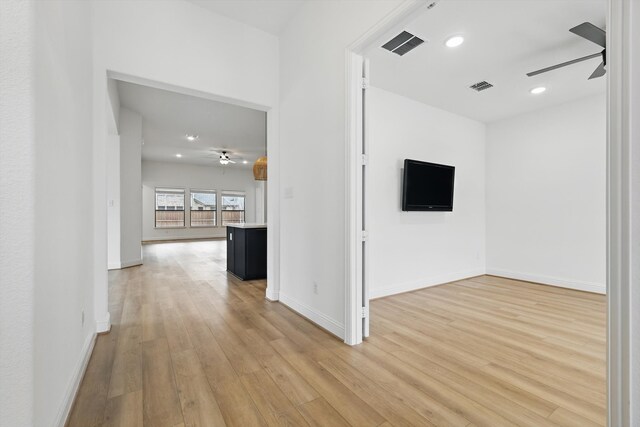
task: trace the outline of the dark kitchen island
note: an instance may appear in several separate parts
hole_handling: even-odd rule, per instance
[[[267,229],[266,224],[245,223],[241,224],[227,225],[227,270],[234,275],[243,280],[267,279]]]

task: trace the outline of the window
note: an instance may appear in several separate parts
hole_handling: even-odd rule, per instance
[[[191,190],[190,224],[191,227],[216,227],[217,193],[212,190]]]
[[[185,215],[184,211],[185,207],[185,192],[183,189],[161,188],[156,188],[155,197],[155,228],[185,227]]]
[[[223,192],[221,199],[221,213],[222,225],[224,226],[228,224],[239,223],[245,223],[245,194],[241,192]]]

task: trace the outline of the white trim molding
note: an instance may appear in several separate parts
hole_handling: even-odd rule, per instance
[[[266,219],[268,231],[267,236],[267,297],[273,301],[279,300],[280,284],[281,259],[280,244],[281,231],[280,216],[280,158],[279,125],[279,113],[277,108],[271,108],[267,110],[267,153],[269,168],[266,187],[267,195],[267,206]]]
[[[271,288],[267,287],[266,291],[265,296],[268,301],[274,302],[279,301],[279,292],[274,290]]]
[[[329,332],[342,339],[344,339],[345,330],[344,325],[334,320],[322,313],[295,299],[280,293],[280,302],[301,315]]]
[[[54,425],[60,427],[64,427],[70,414],[74,402],[86,370],[95,345],[96,337],[96,333],[92,333],[87,336],[75,368],[73,376],[68,386],[66,391]]]
[[[121,267],[119,268],[126,268],[134,266],[142,265],[143,264],[143,260],[141,259],[136,259],[134,260],[130,260],[121,262]]]
[[[362,342],[362,334],[359,330],[361,322],[362,298],[363,290],[358,282],[358,271],[362,271],[361,257],[358,256],[358,244],[361,240],[361,231],[358,226],[360,222],[358,216],[360,210],[358,206],[359,191],[357,187],[361,158],[357,153],[362,123],[362,103],[358,101],[358,95],[361,90],[362,74],[358,67],[362,65],[363,58],[360,54],[372,43],[386,32],[405,23],[420,10],[426,10],[429,2],[422,0],[406,0],[346,48],[345,53],[345,153],[344,158],[346,167],[345,182],[345,220],[346,230],[344,240],[346,257],[345,280],[345,343],[353,346]]]
[[[374,299],[427,288],[461,280],[467,279],[485,274],[484,269],[478,269],[476,270],[471,270],[430,277],[415,281],[406,282],[391,286],[379,289],[370,289],[370,297]]]
[[[486,274],[501,277],[525,281],[564,288],[601,294],[606,294],[606,283],[598,283],[578,281],[574,280],[523,272],[517,272],[499,269],[487,269]]]
[[[361,79],[361,69],[363,57],[347,49],[345,61],[347,65],[346,84],[346,110],[349,114],[346,127],[347,135],[346,153],[344,157],[347,178],[345,196],[345,223],[347,231],[345,235],[345,251],[347,258],[345,273],[345,343],[353,346],[362,342],[362,335],[359,331],[360,318],[358,314],[362,293],[358,279],[358,245],[360,233],[358,229],[359,220],[358,216],[357,163],[357,149],[361,130],[358,125],[362,106],[358,99],[361,89],[357,84]]]
[[[632,277],[634,264],[638,263],[638,256],[632,257],[634,224],[633,199],[633,169],[639,166],[633,164],[634,148],[632,139],[633,125],[633,105],[638,99],[633,97],[632,90],[639,90],[632,85],[633,76],[632,61],[637,61],[638,42],[633,33],[640,22],[633,22],[633,15],[638,13],[638,2],[634,0],[609,0],[609,8],[607,30],[607,114],[607,246],[608,338],[607,342],[608,352],[608,427],[627,427],[640,425],[640,403],[632,395],[634,384],[632,379],[633,369],[633,342],[638,326],[632,324],[632,281],[638,282],[638,278]]]
[[[96,319],[96,332],[99,333],[104,333],[109,332],[111,328],[110,318],[110,314],[108,311],[103,319]]]
[[[108,270],[114,270],[126,268],[134,266],[142,265],[144,260],[140,259],[135,259],[137,260],[131,260],[118,263],[109,263],[108,266]]]

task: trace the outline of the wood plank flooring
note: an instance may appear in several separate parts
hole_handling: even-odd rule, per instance
[[[487,276],[483,276],[373,301],[371,305],[371,338],[360,346],[350,347],[278,303],[264,300],[265,281],[241,282],[226,274],[225,241],[201,241],[144,245],[144,266],[110,272],[110,308],[113,324],[112,332],[99,337],[67,425],[71,427],[116,426],[411,426],[604,426],[606,417],[605,372],[605,296]]]

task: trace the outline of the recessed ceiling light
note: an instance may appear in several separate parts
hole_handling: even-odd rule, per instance
[[[186,136],[187,140],[192,141],[192,142],[198,140],[199,136],[200,135],[186,134]]]
[[[181,158],[182,156],[182,154],[178,154],[180,153],[176,154],[177,159],[178,158]]]
[[[540,94],[546,91],[546,87],[542,86],[538,86],[540,87],[536,87],[530,90],[530,93],[535,95]]]
[[[249,162],[247,160],[243,160],[243,164],[247,164]]]
[[[464,42],[464,37],[460,35],[456,35],[448,38],[445,42],[446,46],[451,48],[459,46]]]

